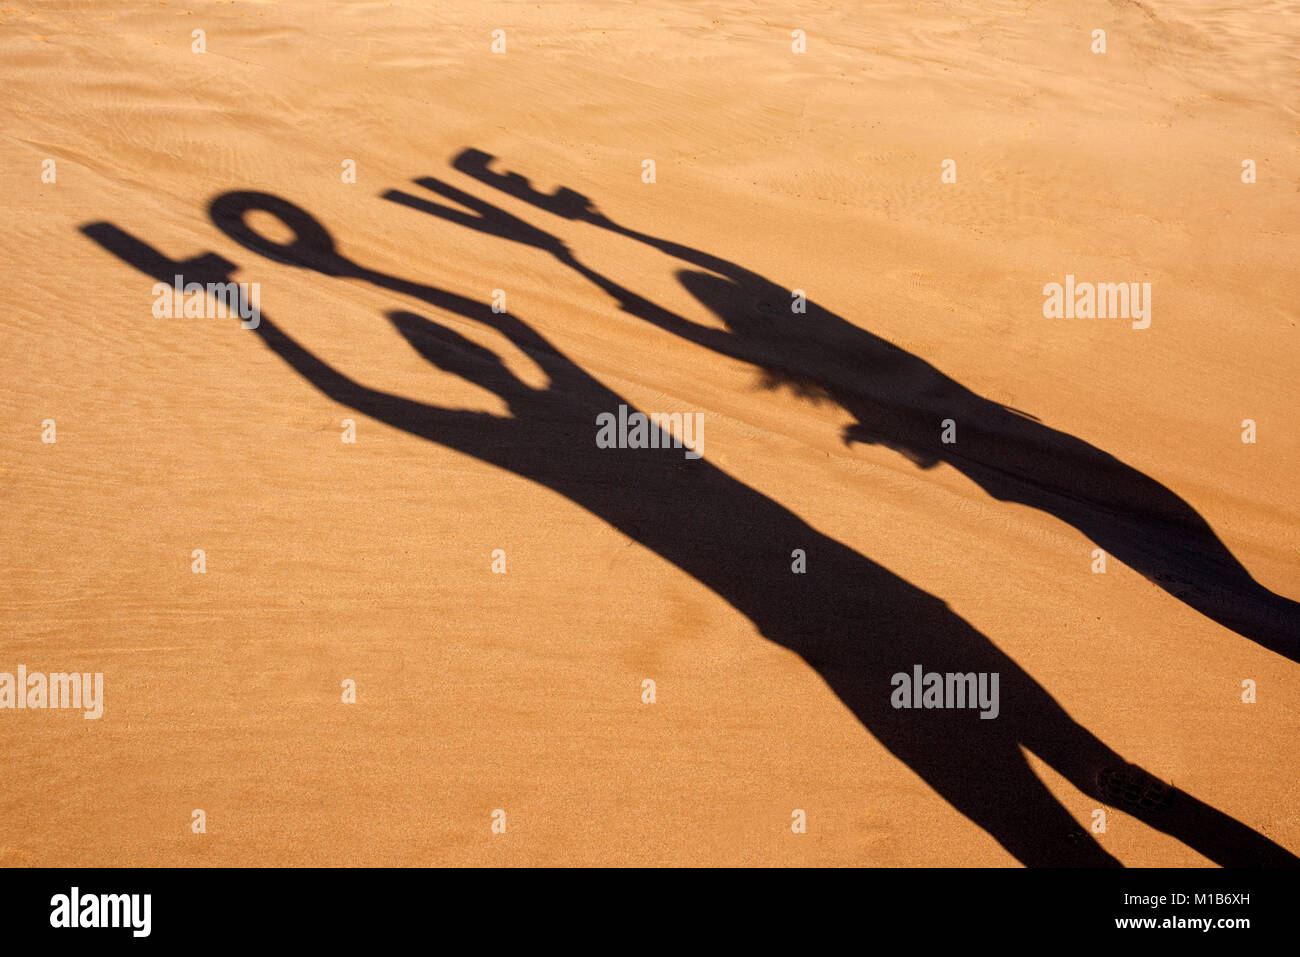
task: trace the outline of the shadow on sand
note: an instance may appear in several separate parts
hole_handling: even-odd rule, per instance
[[[394,190],[385,197],[447,220],[547,250],[609,294],[624,311],[697,344],[761,368],[768,386],[789,385],[794,392],[817,401],[832,400],[856,419],[843,440],[886,445],[924,469],[944,462],[963,473],[995,499],[1033,507],[1072,525],[1101,548],[1194,609],[1223,626],[1291,660],[1300,662],[1300,603],[1276,594],[1257,583],[1191,506],[1162,484],[1084,441],[1046,426],[1031,416],[979,396],[920,359],[808,300],[806,314],[792,315],[790,291],[728,260],[616,224],[598,211],[588,198],[566,187],[544,195],[518,174],[492,172],[490,155],[469,148],[452,161],[460,172],[557,216],[586,223],[645,244],[695,268],[677,271],[680,283],[725,324],[726,330],[700,325],[660,307],[579,262],[552,237],[436,179],[424,178],[414,182],[476,212],[475,216]],[[956,422],[961,441],[942,444],[940,423],[949,417]]]
[[[942,601],[806,524],[786,508],[703,460],[686,460],[680,448],[601,450],[594,443],[596,415],[633,405],[586,373],[524,321],[447,290],[372,270],[341,257],[325,227],[298,206],[266,193],[234,192],[219,196],[209,206],[213,222],[239,244],[268,258],[336,277],[358,280],[497,330],[532,357],[550,379],[543,389],[517,380],[496,355],[426,317],[401,309],[387,315],[399,335],[432,365],[490,390],[508,404],[509,417],[451,409],[372,389],[323,361],[264,314],[255,332],[269,349],[326,397],[379,421],[517,474],[556,491],[706,585],[750,620],[763,636],[799,654],[887,749],[1024,864],[1043,866],[1115,866],[1119,865],[1050,793],[1028,765],[1022,748],[1035,753],[1095,802],[1109,802],[1226,866],[1300,865],[1292,853],[1234,819],[1127,762],[1077,722],[1024,670]],[[891,410],[891,441],[928,453],[929,404],[901,404],[901,397],[961,394],[972,422],[986,415],[984,431],[1008,448],[1019,434],[1050,442],[1051,430],[1010,431],[1021,420],[951,384],[929,366],[825,313],[803,318],[825,322],[822,345],[840,343],[819,380],[865,414],[868,402]],[[469,214],[438,206],[438,216],[548,250],[615,294],[628,310],[707,345],[777,367],[781,338],[737,332],[722,340],[671,316],[580,265],[559,240],[469,195],[428,179],[424,184],[475,211]],[[927,672],[1000,674],[1000,715],[986,721],[973,709],[898,710],[891,706],[891,676],[920,664]],[[237,265],[213,253],[175,261],[110,223],[98,222],[81,227],[100,246],[159,282],[229,283]],[[684,280],[742,329],[748,321],[738,306],[759,290],[785,308],[786,292],[745,277],[724,262],[692,253],[691,261],[727,278],[688,273]],[[291,243],[273,243],[246,225],[254,210],[275,216],[296,236]],[[854,362],[889,361],[873,388],[851,387]],[[1196,515],[1171,494],[1138,475],[1159,501],[1187,522]],[[789,329],[791,355],[812,362],[811,347]],[[1117,520],[1096,520],[1108,541],[1125,538]],[[809,573],[791,574],[791,551],[805,549]],[[1000,492],[1022,482],[1012,464]],[[1076,440],[1060,437],[1087,455],[1106,457]],[[928,377],[929,385],[904,381],[911,370]],[[1091,516],[1098,506],[1080,502],[1078,516]],[[1131,529],[1148,528],[1136,514]]]

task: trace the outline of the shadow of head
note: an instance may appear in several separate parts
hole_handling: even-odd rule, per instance
[[[676,272],[676,277],[684,289],[721,319],[729,330],[740,334],[790,332],[796,317],[792,314],[790,293],[771,283],[744,284],[707,272],[683,269]]]
[[[929,372],[920,378],[928,382],[935,378],[931,368],[866,331],[843,340],[840,354],[826,357],[820,337],[840,330],[828,321],[834,317],[814,303],[803,301],[803,312],[794,312],[795,294],[768,282],[741,283],[703,271],[679,270],[676,275],[683,288],[721,320],[730,332],[756,343],[776,344],[761,368],[760,388],[771,390],[786,388],[795,396],[815,402],[836,401],[861,419],[844,430],[842,437],[846,447],[856,443],[881,445],[895,450],[921,469],[931,469],[943,459],[933,453],[927,423],[869,383],[886,384],[900,378],[900,373]],[[836,367],[845,359],[854,364],[850,371]],[[831,381],[839,381],[846,387],[833,390]]]

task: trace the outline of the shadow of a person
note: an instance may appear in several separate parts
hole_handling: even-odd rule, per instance
[[[881,443],[925,469],[947,462],[995,499],[1037,508],[1071,525],[1112,556],[1203,615],[1274,652],[1300,663],[1300,604],[1258,584],[1193,507],[1161,483],[1086,442],[975,393],[921,359],[808,300],[805,314],[792,314],[790,291],[721,257],[619,225],[600,213],[588,198],[566,187],[544,195],[519,174],[492,172],[490,155],[468,148],[452,164],[467,175],[555,215],[584,222],[642,243],[696,268],[677,271],[680,283],[727,326],[725,330],[699,324],[661,307],[581,263],[552,238],[539,243],[536,227],[511,228],[508,213],[484,213],[486,204],[432,177],[415,180],[419,185],[480,212],[475,216],[398,191],[387,193],[389,199],[451,221],[547,249],[614,298],[626,312],[692,342],[762,369],[767,386],[788,385],[799,395],[834,401],[857,420],[843,434],[844,442]],[[944,419],[955,421],[958,442],[940,441]]]
[[[1026,865],[1116,866],[1118,862],[1068,813],[1032,771],[1021,748],[1034,752],[1095,801],[1109,801],[1221,864],[1231,866],[1296,866],[1300,861],[1291,852],[1213,807],[1162,783],[1122,758],[1070,717],[1048,692],[945,603],[806,524],[789,510],[701,459],[687,461],[679,448],[601,450],[594,442],[596,415],[630,403],[581,369],[521,319],[452,292],[369,269],[340,256],[328,231],[302,209],[268,193],[237,192],[220,195],[209,206],[213,223],[242,246],[280,262],[365,282],[499,331],[534,360],[549,377],[546,387],[533,387],[516,378],[496,356],[448,327],[404,310],[388,314],[395,329],[427,361],[499,395],[510,416],[444,408],[368,387],[322,360],[263,313],[255,331],[265,345],[326,397],[391,426],[500,467],[555,491],[703,583],[747,617],[763,636],[796,652],[812,666],[869,731],[946,799]],[[928,671],[1000,675],[999,716],[987,721],[972,709],[902,710],[892,705],[893,675],[910,672],[919,663]],[[82,226],[84,233],[120,259],[160,281],[229,282],[236,265],[211,252],[178,262],[107,222]],[[247,226],[247,214],[259,211],[278,218],[294,237],[289,243],[274,243]],[[788,562],[792,548],[806,550],[809,573],[792,575]]]

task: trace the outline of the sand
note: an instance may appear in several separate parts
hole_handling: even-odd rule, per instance
[[[0,180],[9,226],[1,235],[0,464],[6,529],[0,540],[0,669],[104,674],[103,717],[66,710],[0,710],[0,865],[1000,865],[1118,861],[1130,867],[1242,862],[1144,819],[1087,785],[1098,770],[1069,743],[1023,744],[1082,727],[1116,753],[1294,855],[1300,852],[1300,672],[1282,644],[1293,618],[1278,599],[1273,639],[1235,620],[1271,594],[1300,599],[1296,90],[1300,3],[1181,2],[767,3],[100,3],[11,4],[0,11]],[[153,316],[153,278],[85,230],[105,222],[177,261],[215,252],[257,289],[263,322]],[[944,665],[950,635],[956,669],[1003,670],[1002,717],[961,719],[950,762],[914,736],[928,714],[889,708],[890,673]],[[350,266],[327,274],[248,249],[213,222],[209,204],[234,190],[271,194],[318,219]],[[642,411],[703,413],[703,459],[595,448],[595,418],[611,395]],[[1139,555],[1167,540],[1157,502],[1192,524],[1184,569],[1209,568],[1212,538],[1258,583],[1206,613],[1194,580],[1155,581]],[[1044,318],[1044,284],[1077,281],[1151,283],[1150,328],[1119,318]],[[500,210],[483,223],[428,214],[455,189]],[[495,293],[562,361],[489,311]],[[538,195],[573,189],[591,202],[530,200],[513,171]],[[289,234],[258,210],[246,222],[277,242]],[[366,390],[460,411],[444,419]],[[323,365],[293,365],[292,340]],[[939,442],[951,404],[957,443]]]

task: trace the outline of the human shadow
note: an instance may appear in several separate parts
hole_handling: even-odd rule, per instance
[[[1205,616],[1276,653],[1300,663],[1300,604],[1270,591],[1255,580],[1190,504],[1159,482],[1077,437],[1056,430],[1027,414],[978,395],[921,359],[808,300],[805,314],[792,313],[790,291],[726,259],[620,225],[598,211],[590,199],[567,187],[542,194],[523,175],[492,171],[493,156],[468,148],[452,161],[458,171],[547,212],[635,240],[696,268],[677,271],[679,282],[726,325],[724,330],[694,322],[650,301],[586,265],[531,225],[514,228],[502,214],[469,216],[458,210],[395,190],[385,197],[444,219],[547,250],[610,295],[624,311],[703,347],[759,367],[767,387],[787,386],[806,399],[835,402],[857,420],[843,434],[844,441],[878,444],[894,449],[925,470],[944,462],[963,473],[993,498],[1037,508],[1073,526],[1103,550]],[[463,205],[481,202],[439,180],[429,177],[414,181],[430,191]],[[943,420],[953,419],[957,442],[942,442]]]
[[[499,357],[448,326],[403,309],[387,314],[398,334],[433,366],[490,390],[507,404],[509,416],[441,407],[369,387],[326,362],[263,313],[254,332],[273,353],[329,399],[419,437],[477,458],[555,491],[704,584],[748,618],[763,636],[795,652],[814,668],[869,732],[941,795],[1026,865],[1114,866],[1118,864],[1054,797],[1031,769],[1022,748],[1036,754],[1095,802],[1113,804],[1226,866],[1294,866],[1300,863],[1291,852],[1229,816],[1129,763],[1069,716],[1044,688],[945,603],[805,523],[792,512],[703,459],[689,460],[655,428],[659,448],[601,449],[594,443],[596,416],[632,404],[588,374],[525,321],[453,292],[367,268],[340,256],[327,229],[304,210],[278,197],[259,192],[230,192],[212,200],[212,222],[240,245],[275,261],[354,281],[359,280],[501,333],[535,362],[549,379],[545,387],[530,386],[511,373]],[[971,708],[902,709],[893,707],[894,674],[910,674],[916,664],[928,672],[1000,675],[999,714],[990,721]],[[176,261],[108,222],[81,227],[98,245],[160,282],[230,283],[235,264],[211,252]],[[248,226],[250,212],[275,216],[294,237],[290,243],[274,243]],[[794,548],[806,551],[807,573],[793,574],[790,561]]]

